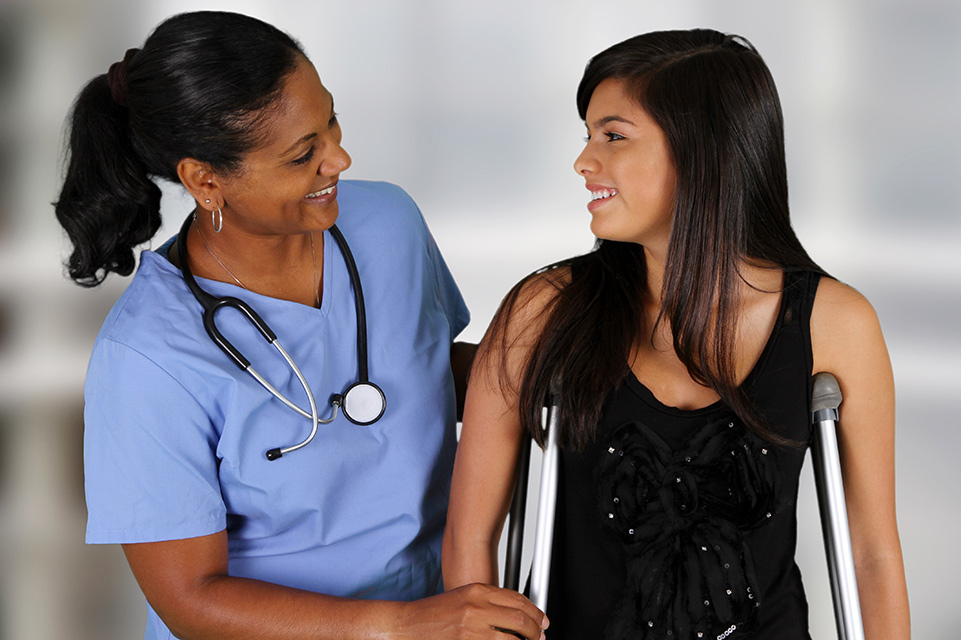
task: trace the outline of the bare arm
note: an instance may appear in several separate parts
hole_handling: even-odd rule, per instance
[[[840,385],[843,399],[840,411],[839,448],[865,634],[869,640],[910,638],[910,623],[908,600],[895,510],[894,426],[895,416],[893,375],[888,354],[876,314],[866,299],[852,288],[825,277],[819,286],[811,322],[815,372],[828,371],[835,375]]]
[[[512,496],[518,454],[524,435],[519,419],[517,401],[511,389],[516,389],[530,350],[540,331],[543,319],[541,311],[557,292],[553,284],[544,279],[529,282],[522,292],[505,329],[506,336],[485,337],[473,366],[467,393],[462,431],[456,455],[442,559],[445,587],[449,589],[476,582],[498,585],[497,548]]]
[[[495,629],[508,629],[530,640],[541,638],[543,615],[525,598],[514,592],[477,585],[413,602],[371,601],[327,596],[259,581],[228,576],[227,533],[221,532],[210,536],[160,542],[124,545],[125,554],[136,578],[151,605],[178,638],[213,640],[220,638],[238,640],[249,638],[295,640],[382,638],[504,638],[511,636]]]
[[[489,358],[482,358],[475,366],[468,390],[462,432],[458,446],[451,489],[451,497],[443,546],[442,561],[445,587],[449,589],[476,582],[498,585],[497,547],[510,502],[518,453],[523,435],[515,409],[509,406],[489,375],[492,365]]]

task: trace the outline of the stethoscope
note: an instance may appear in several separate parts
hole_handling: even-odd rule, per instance
[[[365,306],[360,278],[352,254],[344,237],[336,226],[329,227],[330,233],[337,243],[344,258],[354,292],[357,326],[358,358],[358,381],[352,384],[341,394],[332,394],[330,401],[332,412],[328,419],[320,419],[314,395],[303,374],[280,343],[272,330],[246,302],[233,296],[215,297],[198,286],[189,266],[186,237],[193,217],[192,213],[183,223],[177,243],[183,277],[190,291],[203,308],[203,323],[209,337],[232,361],[249,374],[271,394],[297,413],[311,420],[312,428],[306,439],[295,445],[271,449],[266,452],[267,460],[274,460],[305,446],[314,438],[320,424],[327,424],[335,420],[339,407],[347,419],[357,425],[366,426],[375,422],[385,413],[386,399],[382,390],[368,379],[367,339]],[[278,350],[297,377],[306,392],[311,412],[303,410],[278,391],[251,366],[249,360],[222,335],[215,324],[215,312],[226,307],[233,308],[241,312],[266,340]]]

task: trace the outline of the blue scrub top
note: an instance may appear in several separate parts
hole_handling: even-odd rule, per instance
[[[448,348],[470,319],[465,304],[414,202],[399,188],[387,183],[339,182],[339,224],[355,257],[366,299],[370,379],[384,390],[388,403],[382,419],[370,426],[356,426],[341,416],[321,427],[312,443],[273,462],[265,458],[266,450],[298,443],[310,432],[310,421],[289,409],[233,364],[204,333],[200,306],[189,292],[180,273],[165,257],[169,243],[156,252],[144,250],[137,273],[106,319],[95,344],[85,383],[85,485],[88,511],[87,543],[129,543],[188,538],[228,530],[231,575],[248,577],[333,595],[408,600],[432,594],[440,589],[440,551],[455,444],[455,412]],[[329,416],[328,398],[358,380],[355,302],[344,260],[335,241],[324,232],[323,300],[319,309],[262,296],[232,285],[198,278],[201,287],[217,296],[232,295],[247,301],[273,329],[310,384],[323,417]],[[307,410],[304,389],[279,354],[233,310],[217,312],[218,326],[272,385]],[[146,637],[167,637],[165,628],[151,610]]]

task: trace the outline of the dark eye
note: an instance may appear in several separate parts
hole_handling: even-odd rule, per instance
[[[310,148],[304,155],[293,160],[292,163],[296,165],[302,165],[307,163],[313,158],[314,152],[314,148],[312,145]]]
[[[329,129],[330,128],[332,128],[336,126],[339,126],[338,114],[337,113],[333,113],[330,118],[328,122]]]
[[[622,135],[617,133],[611,132],[604,133],[610,141],[622,140],[626,138]]]

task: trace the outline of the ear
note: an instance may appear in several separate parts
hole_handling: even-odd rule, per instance
[[[209,165],[191,158],[184,158],[179,161],[177,167],[177,173],[181,182],[189,193],[197,202],[199,207],[208,211],[212,211],[222,208],[224,204],[224,199],[220,183],[218,178]]]

